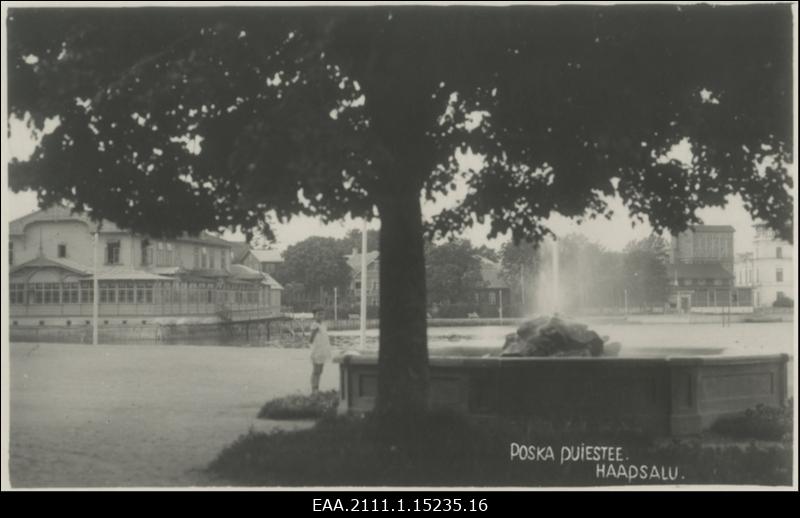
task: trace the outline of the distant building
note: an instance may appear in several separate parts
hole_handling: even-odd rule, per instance
[[[284,262],[281,251],[270,249],[256,249],[252,251],[259,264],[259,271],[270,275],[274,274],[278,266]]]
[[[280,312],[280,286],[258,271],[242,265],[231,264],[231,246],[229,242],[206,233],[195,237],[187,235],[173,239],[157,239],[123,230],[108,220],[100,225],[96,252],[99,287],[99,313],[102,323],[139,323],[156,320],[161,322],[186,321],[186,317],[211,317],[241,320],[271,316]],[[12,324],[55,325],[84,325],[89,323],[93,313],[93,288],[95,247],[93,236],[97,228],[96,224],[82,214],[72,214],[67,207],[55,206],[11,221],[9,231],[9,268],[10,313]]]
[[[752,311],[752,294],[750,288],[734,286],[734,237],[735,229],[731,226],[705,225],[696,225],[682,233],[672,236],[670,252],[670,263],[667,269],[669,286],[668,297],[670,307],[681,312],[745,312]]]
[[[378,306],[380,298],[380,264],[378,251],[371,251],[366,254],[367,270],[367,306]],[[361,298],[362,262],[362,257],[357,249],[353,249],[352,253],[344,255],[351,272],[351,278],[349,288],[349,294],[352,298],[352,300],[360,302]]]
[[[793,257],[793,247],[788,242],[777,239],[773,231],[764,225],[755,225],[756,232],[753,244],[753,251],[737,256],[735,264],[736,285],[751,288],[753,293],[753,302],[755,307],[771,307],[778,299],[787,298],[793,298],[794,280]]]
[[[481,272],[481,276],[485,285],[476,289],[474,293],[474,302],[480,305],[489,306],[493,306],[497,308],[510,306],[511,302],[510,297],[510,288],[506,282],[502,278],[502,270],[500,264],[484,257],[477,257],[480,261]]]
[[[230,241],[232,252],[232,264],[242,264],[257,271],[271,275],[273,275],[278,265],[284,262],[280,251],[272,249],[252,249],[249,244],[245,242]]]

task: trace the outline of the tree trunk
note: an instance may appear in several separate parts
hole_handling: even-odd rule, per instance
[[[378,391],[375,412],[384,417],[397,418],[406,423],[415,415],[424,413],[428,405],[429,373],[428,369],[426,287],[422,215],[418,191],[409,188],[410,192],[400,193],[380,205],[381,228],[380,233],[380,333]]]

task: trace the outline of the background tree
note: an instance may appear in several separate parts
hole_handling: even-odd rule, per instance
[[[329,222],[347,216],[380,218],[381,287],[378,413],[409,418],[426,408],[428,389],[426,295],[421,196],[432,198],[456,188],[457,151],[477,153],[483,164],[463,174],[468,193],[457,205],[438,214],[427,227],[431,235],[459,234],[474,221],[490,221],[492,237],[509,231],[514,240],[538,240],[549,232],[543,222],[553,212],[576,218],[608,213],[603,197],[617,191],[634,217],[647,220],[656,229],[684,230],[702,206],[724,204],[727,195],[740,194],[751,213],[790,240],[792,208],[786,164],[792,161],[792,14],[790,5],[708,6],[516,6],[511,8],[386,6],[362,8],[10,9],[8,21],[8,103],[11,114],[39,130],[48,117],[60,123],[27,161],[12,163],[8,174],[13,190],[36,189],[41,206],[67,199],[94,218],[108,218],[123,227],[155,236],[235,227],[270,234],[269,223],[303,213]],[[668,158],[669,150],[686,139],[694,155],[689,165]]]
[[[331,292],[335,286],[343,291],[350,283],[351,271],[344,257],[343,248],[338,239],[314,236],[288,247],[283,254],[284,261],[276,268],[275,277],[279,282],[289,284],[300,284],[305,288],[307,296],[313,297],[322,291]]]
[[[539,253],[540,244],[523,241],[516,243],[509,241],[502,246],[500,253],[501,270],[504,279],[510,287],[512,300],[517,301],[525,314],[533,311],[533,302],[537,288],[539,271],[541,266],[541,259]]]
[[[439,245],[427,244],[425,248],[425,262],[428,303],[435,304],[469,303],[473,301],[474,293],[476,289],[483,286],[480,260],[476,250],[468,240],[457,240]]]
[[[667,286],[668,282],[667,271],[668,250],[666,242],[659,236],[654,235],[640,240],[635,240],[627,244],[624,251],[623,270],[623,282],[628,294],[628,303],[632,306],[653,308],[655,306],[663,306],[667,300]]]

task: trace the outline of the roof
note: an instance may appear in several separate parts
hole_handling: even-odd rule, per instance
[[[276,290],[284,290],[283,286],[270,275],[266,273],[262,273],[264,279],[264,283],[268,285],[271,289]]]
[[[354,272],[361,272],[361,253],[352,253],[350,254],[344,255],[348,265]],[[368,266],[379,259],[379,251],[371,251],[366,254],[367,267]]]
[[[677,269],[677,277],[680,279],[731,279],[735,276],[718,263],[678,263],[668,265],[667,272],[670,279],[675,278]]]
[[[106,267],[98,272],[97,278],[101,280],[130,280],[134,281],[151,280],[173,280],[172,278],[141,270],[136,270],[125,267]]]
[[[482,278],[486,284],[485,284],[484,288],[490,288],[501,289],[510,287],[503,279],[501,273],[501,268],[499,264],[484,257],[478,257],[480,260],[481,274]]]
[[[703,232],[735,232],[735,227],[728,225],[695,225],[689,228],[696,233]]]
[[[228,245],[229,244],[233,253],[232,263],[241,263],[247,255],[247,254],[252,252],[249,244],[245,242],[233,241],[228,241]]]
[[[59,268],[82,276],[92,277],[93,273],[92,269],[81,264],[69,260],[40,256],[26,262],[11,268],[11,273],[28,268]],[[124,266],[104,266],[98,270],[97,278],[103,280],[167,280],[171,278],[147,271],[132,269]]]
[[[250,252],[262,263],[279,263],[283,262],[282,252],[278,250],[274,249],[254,249]]]
[[[79,263],[65,259],[51,258],[39,255],[40,256],[10,268],[11,273],[27,268],[60,268],[75,273],[86,275],[92,275],[92,270]]]
[[[234,278],[244,280],[259,280],[263,278],[262,273],[253,269],[241,264],[231,264],[230,267],[230,271]]]

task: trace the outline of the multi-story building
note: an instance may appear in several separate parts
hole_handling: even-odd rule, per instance
[[[731,226],[707,225],[696,225],[682,233],[672,236],[668,274],[669,283],[668,298],[670,307],[682,312],[708,312],[712,313],[733,312],[752,312],[752,292],[748,287],[735,287],[734,276],[734,237],[735,229]]]
[[[737,255],[735,266],[736,282],[738,286],[751,288],[753,292],[753,302],[755,307],[769,307],[781,299],[793,299],[794,274],[793,263],[793,247],[785,241],[777,239],[773,231],[764,225],[759,224],[755,226],[755,235],[752,251]]]
[[[71,325],[88,324],[93,314],[94,289],[93,280],[97,276],[100,323],[134,323],[187,321],[187,317],[242,320],[268,317],[280,312],[280,286],[268,276],[242,265],[231,264],[232,253],[230,243],[209,234],[168,239],[156,239],[123,230],[108,220],[99,225],[83,215],[72,213],[67,207],[55,206],[17,219],[10,223],[9,259],[10,263],[10,315],[13,325]]]

